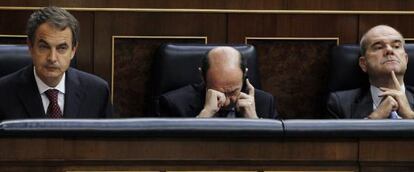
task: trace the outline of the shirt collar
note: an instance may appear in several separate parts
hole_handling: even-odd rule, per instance
[[[378,87],[371,85],[370,88],[372,98],[373,102],[374,109],[376,109],[379,105],[382,99],[382,98],[378,96],[379,94],[383,92],[384,91],[381,91]],[[401,86],[401,91],[402,89],[405,94],[405,86],[403,83]]]
[[[40,94],[42,94],[49,89],[55,89],[59,90],[59,92],[64,94],[65,92],[65,72],[63,75],[60,81],[56,87],[51,87],[44,83],[39,77],[36,72],[36,70],[34,67],[34,74],[36,83]]]

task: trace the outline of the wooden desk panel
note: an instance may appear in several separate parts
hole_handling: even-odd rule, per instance
[[[237,138],[131,138],[79,138],[75,137],[65,138],[18,138],[0,138],[0,171],[56,171],[79,170],[152,170],[158,171],[175,170],[223,170],[227,171],[232,170],[250,171],[277,170],[348,170],[357,171],[358,145],[357,140],[347,139],[290,139],[284,140],[260,138],[255,139]]]

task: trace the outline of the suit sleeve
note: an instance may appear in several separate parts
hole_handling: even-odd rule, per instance
[[[278,118],[278,112],[276,108],[276,101],[274,97],[272,96],[271,95],[270,102],[271,100],[270,107],[270,117],[271,119],[275,119]]]
[[[255,99],[256,109],[257,116],[260,118],[275,119],[277,116],[277,112],[275,109],[275,101],[274,96],[266,92],[259,90],[256,89]]]
[[[343,118],[343,114],[340,113],[340,102],[338,97],[336,93],[330,93],[330,94],[327,101],[326,110],[326,114],[327,118],[332,118],[336,119]]]
[[[173,117],[173,113],[172,112],[173,110],[171,106],[172,106],[170,102],[167,97],[163,95],[159,97],[159,107],[160,117]]]

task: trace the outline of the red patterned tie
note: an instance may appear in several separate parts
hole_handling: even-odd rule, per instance
[[[50,102],[47,111],[47,116],[50,118],[62,118],[62,113],[59,107],[58,102],[58,95],[59,91],[56,89],[50,89],[45,92]]]

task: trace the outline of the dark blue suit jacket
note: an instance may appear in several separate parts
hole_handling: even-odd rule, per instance
[[[203,108],[205,100],[205,88],[203,84],[192,84],[169,92],[162,95],[159,100],[160,104],[160,108],[161,116],[170,117],[196,117]],[[274,99],[272,95],[261,90],[255,89],[255,103],[257,116],[261,118],[267,118],[274,119],[277,115],[277,111],[275,110]],[[236,113],[237,116],[242,116],[240,115]]]
[[[111,116],[112,112],[112,106],[109,99],[109,88],[107,82],[98,77],[78,70],[70,67],[66,72],[65,89],[65,97],[63,117],[66,118],[102,118]],[[29,65],[18,71],[9,75],[0,78],[0,120],[11,119],[36,118],[46,118],[42,102],[34,76],[33,65]]]

